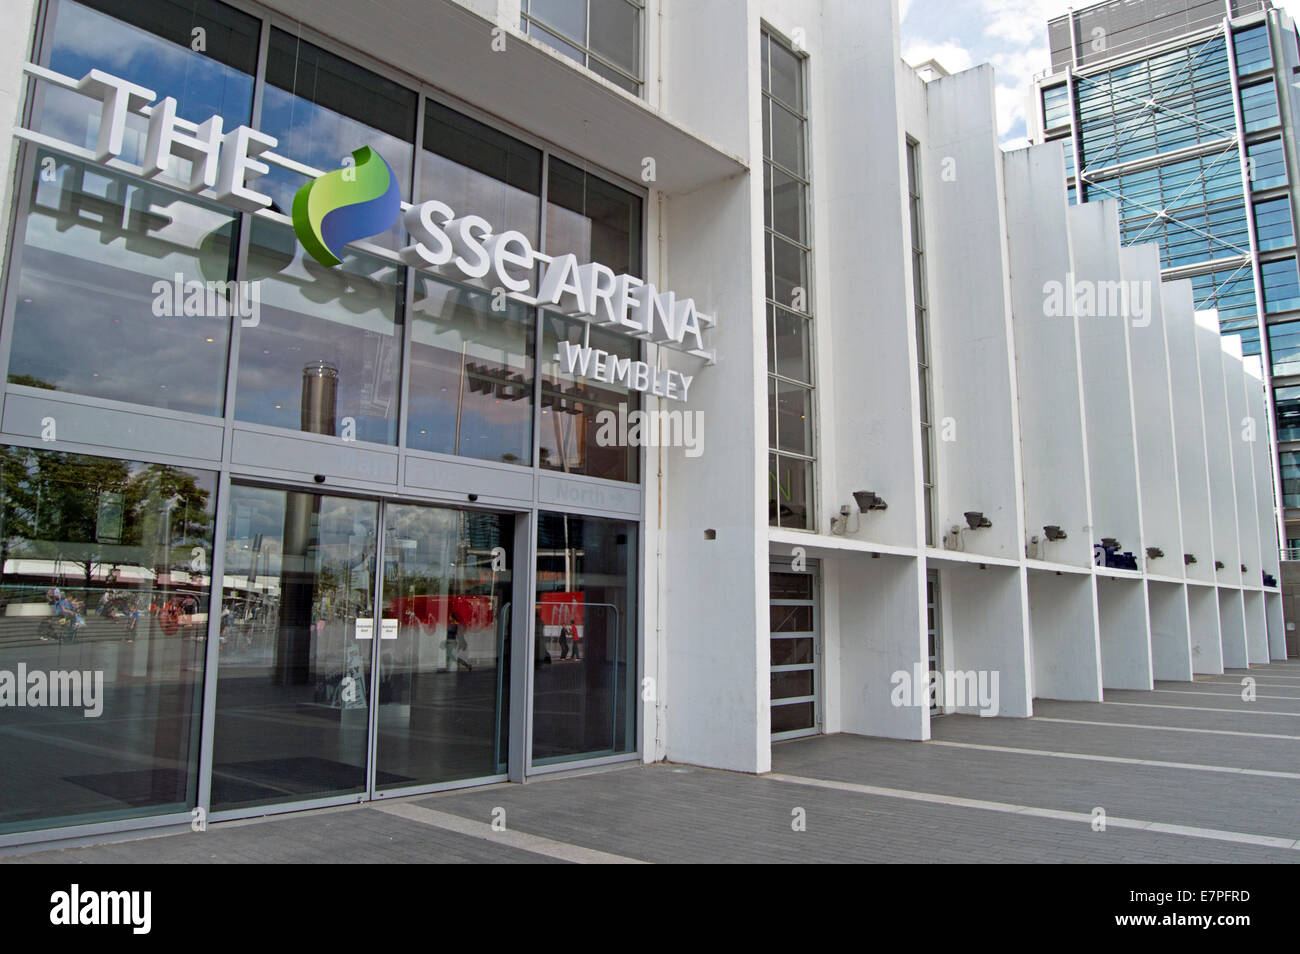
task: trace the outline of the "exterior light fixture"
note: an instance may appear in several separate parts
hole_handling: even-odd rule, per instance
[[[981,512],[970,511],[963,513],[968,525],[968,528],[972,530],[992,527],[992,522]]]
[[[1149,559],[1157,559],[1164,556],[1164,552],[1161,548],[1152,546],[1154,547],[1146,547],[1146,554]]]
[[[1183,559],[1185,565],[1189,565],[1194,564],[1197,562],[1195,555],[1189,553],[1185,553]]]
[[[1067,538],[1067,534],[1057,525],[1048,525],[1043,527],[1044,534],[1049,541],[1063,540]]]
[[[875,493],[870,491],[854,491],[853,496],[860,512],[864,513],[870,510],[887,510],[887,503],[882,497]]]

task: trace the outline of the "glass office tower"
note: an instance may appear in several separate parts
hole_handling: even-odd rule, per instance
[[[1277,448],[1275,494],[1281,494],[1283,545],[1300,549],[1300,273],[1297,268],[1295,203],[1298,170],[1294,121],[1298,107],[1292,73],[1300,62],[1299,39],[1291,19],[1267,0],[1176,0],[1139,3],[1109,0],[1048,21],[1052,69],[1036,81],[1028,131],[1035,141],[1064,140],[1070,202],[1117,200],[1124,244],[1158,242],[1164,279],[1191,279],[1198,308],[1217,309],[1223,333],[1241,336],[1244,353],[1261,355]]]

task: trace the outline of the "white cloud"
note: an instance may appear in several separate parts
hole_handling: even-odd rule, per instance
[[[969,51],[955,40],[934,43],[924,42],[910,42],[902,49],[902,58],[910,65],[915,66],[932,59],[936,61],[950,73],[957,72],[970,68],[974,63]]]

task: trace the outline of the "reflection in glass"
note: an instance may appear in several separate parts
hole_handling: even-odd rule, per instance
[[[392,445],[396,442],[402,331],[403,268],[349,249],[341,267],[326,268],[304,253],[290,228],[260,219],[253,220],[248,257],[248,278],[259,283],[262,304],[259,324],[242,328],[235,411],[238,420],[342,437],[348,433],[346,418],[355,423],[354,439]]]
[[[381,778],[401,779],[400,785],[442,782],[505,773],[508,759],[509,639],[511,620],[513,517],[414,505],[387,505],[385,511],[383,615],[397,624],[396,639],[380,639],[377,766]]]
[[[234,219],[227,211],[145,182],[38,150],[30,212],[17,231],[23,242],[9,371],[9,382],[200,414],[220,415],[223,409],[231,309],[236,300],[226,284],[233,276]],[[46,181],[40,172],[47,158],[54,163],[55,181]],[[192,282],[202,283],[200,297],[190,296]]]
[[[0,774],[0,833],[191,810],[197,795],[198,734],[208,613],[216,475],[210,472],[58,452],[0,446],[0,700],[0,745],[8,770]],[[35,702],[36,672],[49,681],[44,702]],[[25,706],[16,706],[13,692],[26,692]],[[22,666],[28,674],[24,685],[16,682]]]
[[[548,189],[546,251],[551,255],[574,253],[580,262],[596,261],[608,266],[615,272],[641,276],[642,199],[552,156],[548,163]]]
[[[634,360],[640,356],[639,342],[577,320],[567,319],[548,312],[543,315],[542,406],[539,427],[540,466],[545,469],[625,481],[638,481],[640,447],[632,445],[630,424],[625,430],[619,422],[640,408],[640,394],[619,383],[606,383],[565,373],[558,359],[558,341],[583,344]]]
[[[446,203],[459,214],[477,214],[489,221],[498,233],[512,229],[524,233],[537,248],[539,235],[542,156],[540,151],[486,125],[430,100],[426,104],[421,160],[421,192],[424,197],[436,198]]]
[[[365,787],[372,640],[377,635],[373,609],[377,503],[306,493],[238,486],[232,488],[225,556],[225,581],[213,759],[212,806],[216,810],[364,791]],[[397,776],[379,776],[380,784],[400,784]]]
[[[279,29],[272,29],[266,69],[266,86],[260,128],[280,140],[276,152],[323,171],[340,168],[356,148],[368,145],[383,157],[395,175],[403,199],[409,200],[413,161],[417,98],[414,92]],[[258,189],[273,198],[272,209],[289,215],[294,195],[307,178],[275,165],[269,174],[257,180]],[[366,240],[387,248],[401,247],[404,235],[399,221],[385,233]]]
[[[411,448],[531,466],[535,310],[507,299],[504,311],[492,309],[492,293],[416,275],[407,443]]]
[[[621,521],[543,513],[539,514],[536,586],[532,760],[537,764],[635,751],[636,608],[636,524]]]
[[[224,129],[249,123],[260,25],[258,19],[214,0],[167,0],[146,4],[130,0],[93,0],[86,4],[63,0],[52,6],[54,22],[47,66],[77,80],[97,68],[177,100],[178,116],[199,123],[214,115],[222,116]],[[100,108],[92,98],[42,83],[36,96],[35,129],[87,148],[94,147]],[[128,115],[122,158],[138,164],[143,154],[147,125],[144,116]],[[204,29],[205,50],[193,51],[194,29]],[[172,168],[188,177],[188,162]]]

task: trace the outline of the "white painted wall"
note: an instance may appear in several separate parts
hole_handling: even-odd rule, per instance
[[[1130,296],[1133,313],[1127,323],[1131,354],[1134,414],[1143,530],[1142,551],[1133,551],[1148,573],[1180,579],[1184,577],[1182,528],[1171,387],[1158,246],[1146,243],[1121,249],[1121,272],[1123,279],[1138,294]],[[1153,546],[1164,552],[1162,557],[1150,557],[1146,551]],[[1179,639],[1186,644],[1186,627]],[[1147,314],[1139,314],[1141,301]]]
[[[992,68],[979,67],[926,83],[929,138],[926,144],[927,256],[931,269],[944,280],[931,282],[930,328],[934,355],[934,409],[939,528],[967,525],[962,513],[977,510],[993,522],[991,527],[962,534],[965,552],[1015,559],[1023,558],[1025,537],[1020,479],[1020,452],[1002,180],[1002,163],[996,140]]]
[[[1012,717],[1032,715],[1029,669],[1028,599],[1024,567],[947,563],[940,572],[940,589],[952,617],[948,632],[944,632],[944,668],[955,671],[998,673],[1000,702],[999,715]],[[970,705],[963,707],[944,707],[969,714],[977,711]]]
[[[1091,573],[1074,573],[1029,569],[1028,587],[1033,675],[1033,694],[1037,698],[1090,701],[1099,702],[1102,698],[1100,643],[1096,597],[1097,581]]]
[[[1142,536],[1128,338],[1124,321],[1117,315],[1080,317],[1078,323],[1083,372],[1084,402],[1093,525],[1091,540],[1094,544],[1104,537],[1118,538],[1122,549],[1141,554]],[[1101,283],[1120,282],[1118,215],[1115,200],[1103,200],[1069,208],[1075,281]],[[1103,655],[1107,644],[1103,633]]]
[[[1026,534],[1041,541],[1030,555],[1048,562],[1090,567],[1093,561],[1083,409],[1082,375],[1073,302],[1064,292],[1072,261],[1065,198],[1059,187],[1064,177],[1064,156],[1059,142],[1003,154],[1011,283]],[[1059,286],[1065,315],[1049,314],[1045,300],[1052,282]],[[1067,534],[1065,541],[1047,541],[1042,528],[1048,524],[1061,527]],[[1035,628],[1049,624],[1049,618],[1035,619]]]
[[[1188,583],[1187,596],[1193,671],[1198,674],[1222,674],[1224,668],[1220,627],[1220,619],[1218,599],[1218,588],[1214,586]]]
[[[1156,680],[1175,680],[1190,681],[1193,677],[1192,652],[1187,585],[1149,580],[1147,584],[1151,632],[1151,646],[1153,675]]]
[[[1202,384],[1198,361],[1196,328],[1191,282],[1183,281],[1163,283],[1163,297],[1174,418],[1178,476],[1181,532],[1183,540],[1183,553],[1192,555],[1198,562],[1184,565],[1187,579],[1211,583],[1215,581],[1209,475],[1202,401]],[[1217,644],[1217,610],[1214,638]]]
[[[1103,686],[1108,689],[1151,689],[1153,677],[1146,586],[1142,580],[1099,576],[1097,582]]]

